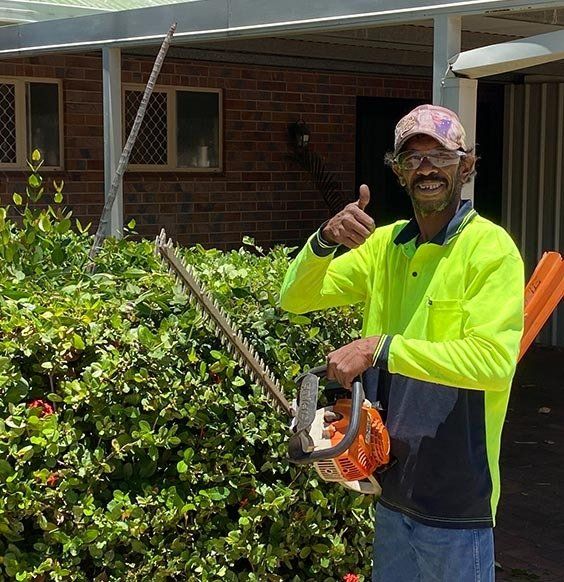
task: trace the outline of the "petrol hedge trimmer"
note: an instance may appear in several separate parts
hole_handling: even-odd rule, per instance
[[[170,271],[178,279],[182,286],[196,301],[199,307],[210,319],[218,330],[220,340],[255,381],[264,388],[267,398],[274,408],[282,411],[291,418],[291,435],[289,441],[289,461],[298,464],[313,464],[322,480],[339,483],[358,492],[379,495],[380,489],[373,472],[389,462],[390,439],[378,411],[365,397],[361,378],[354,379],[351,395],[335,383],[325,385],[327,394],[333,394],[332,403],[317,409],[320,380],[325,379],[325,366],[306,371],[295,379],[301,385],[296,400],[291,404],[286,398],[280,385],[263,360],[249,344],[224,311],[202,288],[194,272],[181,261],[174,249],[172,242],[163,230],[155,243],[156,251]]]

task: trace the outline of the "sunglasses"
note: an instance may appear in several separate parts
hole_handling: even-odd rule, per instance
[[[465,153],[461,151],[441,150],[430,150],[425,152],[413,151],[408,150],[400,153],[392,160],[403,170],[417,170],[426,158],[434,167],[443,167],[458,164]]]

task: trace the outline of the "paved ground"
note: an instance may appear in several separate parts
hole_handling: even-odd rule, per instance
[[[502,493],[495,530],[497,570],[497,581],[517,582],[522,581],[564,582],[564,350],[532,348],[520,363],[512,392],[502,445]]]

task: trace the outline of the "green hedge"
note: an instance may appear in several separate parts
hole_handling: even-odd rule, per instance
[[[372,500],[318,480],[313,469],[299,469],[285,462],[288,419],[271,409],[262,392],[223,348],[214,327],[181,292],[147,242],[107,240],[98,258],[94,275],[85,270],[91,238],[83,227],[71,228],[71,214],[60,206],[62,185],[56,187],[55,204],[40,211],[27,204],[38,200],[43,185],[34,165],[26,195],[14,195],[14,206],[0,210],[0,580],[229,580],[270,581],[342,580],[349,573],[367,577],[371,566]],[[329,349],[350,340],[359,328],[358,313],[348,308],[303,317],[281,312],[277,306],[278,289],[289,260],[289,250],[281,246],[265,254],[248,242],[240,251],[226,253],[197,247],[180,251],[268,363],[290,395],[294,388],[290,379],[303,368],[320,363]]]

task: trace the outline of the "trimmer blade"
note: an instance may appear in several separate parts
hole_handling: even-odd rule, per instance
[[[292,409],[277,381],[263,360],[249,344],[240,331],[233,326],[230,318],[218,304],[216,300],[212,299],[203,290],[193,270],[181,261],[174,250],[172,240],[167,238],[164,228],[155,241],[156,251],[160,256],[169,270],[189,292],[189,295],[195,298],[204,316],[209,316],[219,330],[222,343],[226,340],[236,358],[258,384],[265,388],[267,396],[275,408],[283,410],[288,415],[292,416]]]

